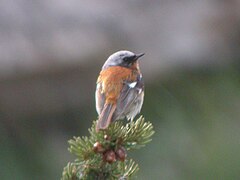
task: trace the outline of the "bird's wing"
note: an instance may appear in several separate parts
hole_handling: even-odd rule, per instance
[[[116,108],[116,104],[109,104],[105,103],[106,97],[105,98],[105,93],[102,92],[102,83],[97,83],[96,94],[95,93],[96,103],[96,109],[99,115],[98,122],[97,120],[96,130],[99,131],[101,129],[106,129],[108,127],[112,120],[113,113],[115,112]]]
[[[118,103],[117,113],[115,113],[119,115],[120,116],[124,115],[123,114],[126,116],[129,112],[131,107],[132,107],[133,103],[135,103],[137,99],[142,93],[143,96],[144,86],[144,85],[142,77],[139,74],[138,77],[136,81],[125,81],[122,89],[121,94],[118,100],[117,105]]]

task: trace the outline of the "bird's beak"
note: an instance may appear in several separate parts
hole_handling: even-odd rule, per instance
[[[144,53],[140,53],[142,54],[136,54],[136,59],[135,57],[136,60],[143,56],[144,55],[146,54]]]

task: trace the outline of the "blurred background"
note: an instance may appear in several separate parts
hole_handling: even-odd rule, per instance
[[[74,136],[88,135],[87,129],[92,125],[92,121],[97,118],[94,93],[96,79],[102,65],[109,55],[119,50],[125,49],[138,53],[146,53],[140,64],[146,85],[145,100],[141,114],[149,121],[153,123],[156,132],[151,143],[144,148],[130,153],[140,165],[139,179],[185,180],[190,179],[240,179],[240,39],[240,0],[205,0],[201,1],[197,0],[190,1],[184,0],[151,0],[107,1],[50,0],[33,1],[23,0],[1,0],[0,13],[0,164],[0,180],[60,179],[63,168],[69,161],[73,161],[74,157],[68,151],[68,140]]]

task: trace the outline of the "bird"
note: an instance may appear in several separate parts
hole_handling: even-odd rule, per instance
[[[106,130],[110,124],[118,120],[126,118],[132,121],[137,114],[140,113],[143,104],[144,98],[144,83],[141,72],[139,66],[139,58],[143,56],[145,53],[136,54],[130,51],[125,50],[121,50],[110,55],[103,65],[96,82],[95,100],[96,102],[96,110],[98,114],[98,118],[96,126],[96,131],[102,130]]]

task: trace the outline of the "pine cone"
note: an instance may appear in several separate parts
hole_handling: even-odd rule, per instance
[[[103,161],[110,163],[110,164],[116,161],[116,156],[114,151],[112,150],[108,150],[110,151],[106,151],[103,155]]]
[[[126,157],[127,157],[127,153],[124,147],[119,147],[115,152],[117,156],[117,159],[121,161],[125,161]]]

